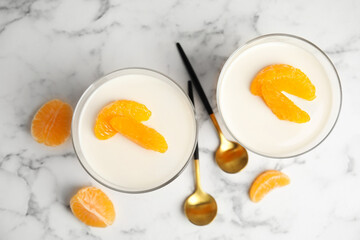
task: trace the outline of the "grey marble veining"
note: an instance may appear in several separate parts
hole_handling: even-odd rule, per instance
[[[360,2],[356,0],[334,1],[235,0],[219,1],[171,1],[49,0],[2,0],[0,4],[0,107],[1,111],[0,126],[0,239],[57,239],[231,239],[360,239],[360,127],[359,66],[360,58]],[[116,69],[135,66],[155,69],[168,75],[185,88],[188,77],[174,44],[181,42],[200,78],[215,110],[216,106],[215,91],[218,74],[227,57],[237,48],[255,36],[277,32],[295,34],[312,41],[326,52],[337,67],[343,88],[343,107],[337,126],[323,144],[307,154],[291,159],[269,159],[250,153],[250,163],[241,174],[229,175],[220,171],[212,157],[218,142],[213,128],[197,96],[201,168],[203,187],[215,197],[219,205],[218,216],[212,224],[200,228],[189,223],[182,212],[183,199],[193,191],[193,178],[191,165],[173,182],[160,190],[146,194],[132,195],[115,192],[100,186],[88,176],[77,161],[70,142],[56,148],[48,148],[33,141],[29,132],[31,119],[40,105],[54,97],[66,100],[74,107],[82,93],[97,78]],[[94,185],[104,190],[115,203],[117,215],[114,225],[106,229],[89,228],[72,216],[68,200],[81,186]],[[278,190],[259,204],[250,203],[247,192],[253,178],[264,169],[276,169],[284,171],[291,177],[292,183],[286,188]]]

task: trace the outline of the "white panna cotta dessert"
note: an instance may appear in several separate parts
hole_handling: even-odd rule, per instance
[[[296,156],[312,149],[324,140],[334,126],[338,117],[341,105],[341,87],[337,73],[333,65],[326,55],[318,48],[309,42],[295,36],[276,34],[259,37],[251,41],[233,53],[224,66],[219,77],[217,89],[217,102],[219,111],[229,133],[246,148],[258,154],[270,157],[280,158]],[[279,119],[265,103],[261,97],[253,95],[250,91],[251,82],[258,72],[265,67],[274,64],[287,64],[299,69],[304,72],[316,88],[316,99],[308,101],[286,93],[283,93],[299,107],[310,115],[310,121],[301,124]]]
[[[187,96],[180,87],[167,77],[154,71],[143,69],[124,69],[109,74],[99,80],[89,87],[79,101],[74,113],[72,131],[75,150],[81,163],[89,174],[99,182],[113,189],[126,192],[144,192],[156,189],[168,183],[181,172],[192,155],[196,141],[197,129],[193,106]],[[107,105],[115,100],[132,100],[144,104],[152,113],[150,119],[141,123],[147,126],[153,128],[164,136],[168,145],[168,149],[165,153],[161,153],[143,148],[120,134],[114,136],[106,140],[98,140],[94,133],[95,121],[100,110]]]

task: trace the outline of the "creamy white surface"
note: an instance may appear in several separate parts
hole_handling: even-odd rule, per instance
[[[192,108],[189,101],[177,86],[168,80],[135,72],[116,77],[100,86],[87,100],[80,114],[78,131],[80,147],[79,151],[83,153],[84,157],[82,161],[86,162],[94,172],[112,186],[127,191],[143,191],[157,187],[165,183],[179,173],[191,155],[194,146],[196,133],[196,125]],[[106,140],[98,140],[94,134],[94,122],[99,111],[108,104],[114,101],[123,99],[135,101],[144,104],[152,113],[149,120],[142,122],[146,126],[153,128],[165,137],[169,148],[165,153],[161,153],[145,149],[139,146],[120,134]]]
[[[63,0],[43,1],[8,0],[0,2],[0,82],[0,108],[2,112],[0,120],[0,239],[55,240],[167,239],[256,240],[260,239],[279,240],[315,239],[320,240],[358,240],[360,233],[360,127],[360,77],[359,73],[360,51],[360,2],[356,0],[332,1],[323,0],[307,2],[299,0],[289,1],[243,1],[239,0],[219,1],[147,1]],[[275,32],[285,32],[301,36],[312,41],[327,53],[339,71],[344,94],[342,111],[338,123],[330,136],[315,150],[296,158],[278,160],[266,158],[250,153],[249,165],[241,173],[233,175],[225,174],[216,166],[213,155],[218,143],[215,130],[195,93],[199,132],[201,177],[203,188],[215,198],[218,204],[218,216],[209,226],[197,227],[188,222],[182,211],[183,200],[193,191],[193,166],[189,164],[183,173],[173,182],[162,189],[146,194],[129,195],[109,190],[96,183],[82,168],[73,151],[71,141],[57,148],[50,148],[35,142],[30,136],[29,123],[36,110],[46,101],[56,97],[67,101],[74,107],[84,90],[99,77],[117,69],[137,66],[155,69],[169,76],[186,89],[186,82],[189,78],[176,49],[175,41],[181,42],[216,112],[215,87],[221,67],[232,52],[249,40],[260,35]],[[79,187],[95,185],[107,193],[114,203],[117,215],[114,225],[106,229],[98,229],[85,226],[72,216],[69,207],[69,199]],[[291,185],[274,191],[257,204],[250,202],[247,194],[249,186],[257,174],[268,169],[281,170],[291,177]]]
[[[240,50],[234,54],[224,67],[220,80],[218,92],[218,101],[225,122],[236,139],[254,152],[268,156],[279,157],[294,156],[312,148],[322,140],[328,133],[336,120],[341,100],[339,96],[340,88],[336,79],[332,82],[325,69],[316,57],[304,47],[293,43],[279,42],[281,40],[269,40],[269,42],[260,43],[246,49]],[[261,97],[253,95],[250,91],[250,86],[253,79],[258,72],[265,67],[274,64],[288,64],[301,70],[307,75],[316,88],[316,98],[311,102],[285,93],[295,104],[310,115],[310,121],[303,124],[294,123],[289,121],[279,120],[266,105]],[[333,91],[339,93],[333,95]]]

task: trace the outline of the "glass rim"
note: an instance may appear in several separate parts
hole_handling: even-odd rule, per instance
[[[181,86],[171,78],[164,74],[158,71],[146,68],[140,67],[129,67],[115,70],[99,78],[92,83],[87,88],[82,94],[78,101],[74,110],[73,117],[71,124],[71,135],[73,148],[76,156],[84,170],[96,181],[102,185],[108,188],[119,192],[133,194],[137,194],[151,192],[164,187],[173,181],[184,171],[188,164],[194,153],[195,149],[198,139],[198,124],[196,118],[195,110],[194,106],[187,93],[183,90]],[[162,76],[169,81],[167,82],[173,85],[171,86],[176,88],[184,95],[188,102],[194,115],[194,119],[195,133],[193,146],[188,158],[184,164],[178,172],[173,176],[169,179],[159,185],[158,186],[142,190],[136,190],[134,191],[121,189],[116,187],[116,184],[111,184],[111,182],[105,179],[98,174],[88,165],[85,157],[82,153],[79,141],[78,132],[79,127],[78,126],[81,113],[85,104],[89,98],[98,88],[107,82],[112,80],[115,78],[108,78],[113,74],[119,73],[126,71],[137,71],[144,74],[149,73]]]
[[[301,37],[295,35],[283,33],[270,33],[272,34],[267,34],[256,37],[246,42],[241,46],[236,49],[227,59],[222,67],[221,71],[217,80],[216,95],[216,99],[218,111],[223,124],[230,136],[243,146],[245,148],[251,152],[256,154],[260,156],[275,159],[280,159],[293,158],[302,155],[311,151],[317,147],[324,142],[333,130],[338,121],[342,107],[342,88],[340,78],[335,66],[331,60],[323,50],[310,41]],[[294,39],[299,40],[311,46],[317,50],[323,55],[330,65],[335,74],[339,87],[339,107],[337,112],[336,117],[331,127],[321,140],[313,146],[306,150],[299,153],[294,154],[287,156],[273,156],[261,153],[256,151],[237,139],[232,132],[231,132],[224,119],[219,102],[220,100],[219,96],[219,92],[220,86],[223,80],[224,71],[225,67],[229,65],[232,62],[235,55],[251,44],[257,41],[273,37],[281,37],[290,38]]]

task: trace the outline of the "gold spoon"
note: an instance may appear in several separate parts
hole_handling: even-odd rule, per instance
[[[192,81],[195,86],[204,105],[218,133],[220,140],[220,144],[215,154],[215,158],[218,165],[222,170],[228,173],[236,173],[240,171],[247,165],[248,159],[248,155],[246,149],[239,144],[238,143],[227,140],[223,134],[216,119],[209,102],[194,71],[187,57],[180,44],[176,42],[176,45],[183,61]]]
[[[200,182],[199,156],[198,150],[198,146],[197,144],[194,153],[195,175],[195,192],[186,199],[184,203],[184,210],[187,217],[193,224],[203,226],[201,225],[206,225],[210,223],[215,217],[217,213],[217,205],[215,199],[210,195],[204,192],[201,187]],[[193,99],[192,86],[190,80],[188,83],[189,98],[194,102]]]

